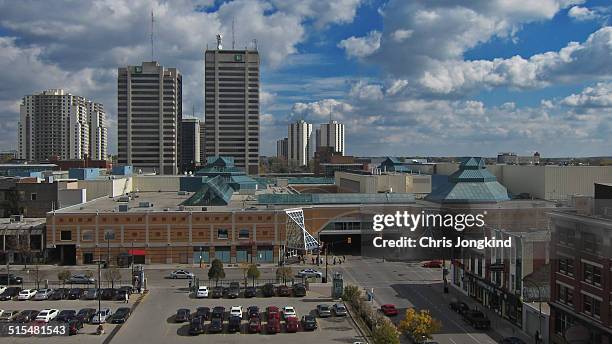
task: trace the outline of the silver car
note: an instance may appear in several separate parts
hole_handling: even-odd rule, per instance
[[[170,273],[169,278],[174,279],[192,279],[194,278],[194,274],[188,271],[182,270],[177,270]]]
[[[347,315],[347,311],[345,305],[341,303],[337,303],[333,305],[333,311],[336,317],[337,316],[345,316]]]
[[[324,318],[329,317],[332,315],[331,311],[331,307],[327,305],[323,304],[319,304],[318,306],[317,304],[317,313],[320,318]]]
[[[49,288],[47,289],[39,289],[35,295],[33,299],[37,301],[46,300],[47,300],[52,293],[53,291],[54,290]]]
[[[87,277],[86,275],[82,274],[74,274],[68,281],[69,283],[74,284],[93,284],[95,283],[95,279],[91,277]]]
[[[94,315],[91,321],[92,324],[100,324],[104,323],[109,319],[112,314],[112,311],[108,308],[102,308],[101,310]]]

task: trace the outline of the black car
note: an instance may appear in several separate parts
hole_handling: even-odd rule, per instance
[[[81,288],[72,288],[71,290],[70,288],[68,295],[68,299],[73,300],[79,299],[82,297],[83,293],[83,289]]]
[[[460,314],[463,314],[471,309],[469,307],[465,302],[458,301],[454,301],[450,303],[449,304],[450,309]]]
[[[60,300],[67,299],[69,294],[69,289],[65,288],[58,288],[53,291],[48,298],[50,300]]]
[[[175,322],[180,323],[189,321],[191,316],[190,315],[190,311],[191,310],[182,308],[183,309],[178,309],[175,318]]]
[[[131,286],[121,286],[118,290],[121,295],[125,295],[126,292],[131,295],[133,292],[133,287]]]
[[[202,318],[202,320],[206,321],[210,319],[211,315],[211,312],[209,307],[198,307],[196,310],[196,311],[193,316]]]
[[[247,318],[249,319],[253,317],[258,317],[260,316],[260,312],[258,307],[256,306],[249,306],[247,309]]]
[[[80,319],[75,317],[75,318],[70,319],[68,322],[68,329],[69,335],[74,335],[78,334],[79,330],[83,328],[83,323]]]
[[[99,290],[95,288],[88,288],[90,289],[86,289],[83,294],[83,298],[86,300],[95,300],[98,298]]]
[[[237,282],[231,282],[227,291],[227,293],[226,293],[228,298],[235,298],[239,297],[240,291],[240,284]]]
[[[116,297],[118,291],[116,290],[118,289],[110,288],[106,288],[102,290],[101,295],[101,299],[104,300],[114,300]]]
[[[302,297],[306,296],[306,288],[304,284],[298,283],[299,284],[294,284],[292,290],[293,288],[293,295],[296,297]]]
[[[222,298],[223,296],[223,287],[219,286],[217,286],[213,288],[212,293],[212,298]]]
[[[65,323],[72,319],[72,318],[76,318],[76,316],[77,312],[74,310],[63,310],[59,312],[59,313],[55,318],[54,320],[61,323]]]
[[[233,316],[229,318],[228,327],[228,332],[231,333],[240,332],[241,322],[241,317],[235,316]]]
[[[246,287],[244,293],[244,297],[247,298],[256,297],[257,293],[257,291],[256,287]]]
[[[269,283],[267,284],[265,284],[262,288],[262,292],[264,297],[271,297],[275,295],[274,286],[273,284]]]
[[[213,318],[209,326],[208,331],[210,333],[219,333],[223,331],[223,320],[218,318]]]
[[[5,301],[10,300],[17,297],[22,288],[20,287],[9,287],[5,289],[5,291],[0,294],[0,299],[1,301]]]
[[[19,323],[26,323],[33,322],[36,318],[39,312],[35,310],[25,310],[21,312],[13,319],[14,322]]]
[[[291,289],[287,286],[286,286],[282,285],[284,286],[280,286],[277,288],[277,292],[278,296],[287,297],[291,295]]]
[[[111,323],[116,324],[125,323],[129,317],[131,313],[131,309],[127,307],[120,307],[122,308],[118,308],[112,316],[111,319]]]
[[[213,308],[211,316],[211,319],[219,319],[224,320],[225,308],[221,306],[218,306]]]
[[[195,317],[191,319],[189,327],[189,334],[192,335],[198,335],[204,333],[205,333],[204,319],[201,317]]]
[[[24,282],[23,281],[22,277],[17,276],[13,274],[9,274],[3,273],[5,274],[0,274],[0,285],[14,285],[21,284]]]
[[[301,320],[301,324],[303,329],[308,331],[312,331],[317,329],[317,322],[315,316],[311,315],[304,315]]]
[[[85,308],[80,310],[79,311],[75,317],[82,321],[80,322],[86,323],[90,323],[92,318],[96,314],[97,310],[93,308]]]

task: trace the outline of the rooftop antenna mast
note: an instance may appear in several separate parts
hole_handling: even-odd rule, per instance
[[[330,103],[329,121],[329,123],[332,123],[332,113],[333,105],[334,104]]]
[[[236,18],[232,17],[232,50],[236,49],[235,48],[235,31],[234,29],[235,19]]]
[[[151,12],[151,24],[150,35],[151,53],[151,59],[153,62],[154,58],[154,24],[155,20],[154,19],[154,14],[152,10]]]

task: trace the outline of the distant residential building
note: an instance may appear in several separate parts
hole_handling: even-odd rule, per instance
[[[334,120],[327,123],[321,124],[319,129],[316,130],[316,147],[332,147],[335,152],[341,153],[341,155],[345,155],[345,132],[344,125]]]
[[[286,136],[285,138],[277,140],[276,145],[277,143],[277,155],[276,153],[277,158],[284,160],[287,160],[288,154],[288,139]]]
[[[223,49],[221,45],[221,38],[219,34],[217,48],[206,50],[205,55],[205,83],[204,88],[205,110],[205,145],[206,156],[224,156],[233,157],[236,167],[245,169],[248,174],[258,174],[259,162],[259,58],[258,51],[249,49],[243,50]]]
[[[105,114],[102,104],[94,102],[84,97],[73,95],[62,89],[49,89],[37,94],[24,96],[20,108],[20,119],[18,127],[18,157],[27,161],[44,161],[51,158],[68,159],[82,159],[89,158],[95,160],[105,159],[107,148],[107,132]]]
[[[288,161],[298,166],[307,166],[311,158],[313,153],[311,137],[312,135],[312,124],[308,123],[303,120],[298,121],[290,124],[288,130]]]
[[[499,153],[496,160],[497,164],[520,165],[538,165],[540,162],[540,153],[536,152],[531,156],[520,156],[515,153],[509,152],[503,152]]]
[[[199,119],[193,118],[183,118],[181,128],[181,145],[180,149],[181,155],[181,172],[185,172],[189,171],[194,172],[196,166],[200,165],[201,157],[200,150],[201,146],[200,137],[201,132]]]
[[[118,164],[132,165],[136,171],[153,172],[160,174],[177,174],[181,157],[180,152],[180,129],[182,117],[182,76],[177,68],[167,68],[154,61],[144,62],[140,65],[123,67],[118,69]]]

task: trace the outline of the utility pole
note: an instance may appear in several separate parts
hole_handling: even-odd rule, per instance
[[[7,266],[7,288],[10,287],[10,264],[8,254],[7,255],[7,264],[6,262]]]
[[[328,246],[329,245],[325,244],[325,278],[325,283],[327,283],[328,277],[328,255],[327,257],[328,251]]]

